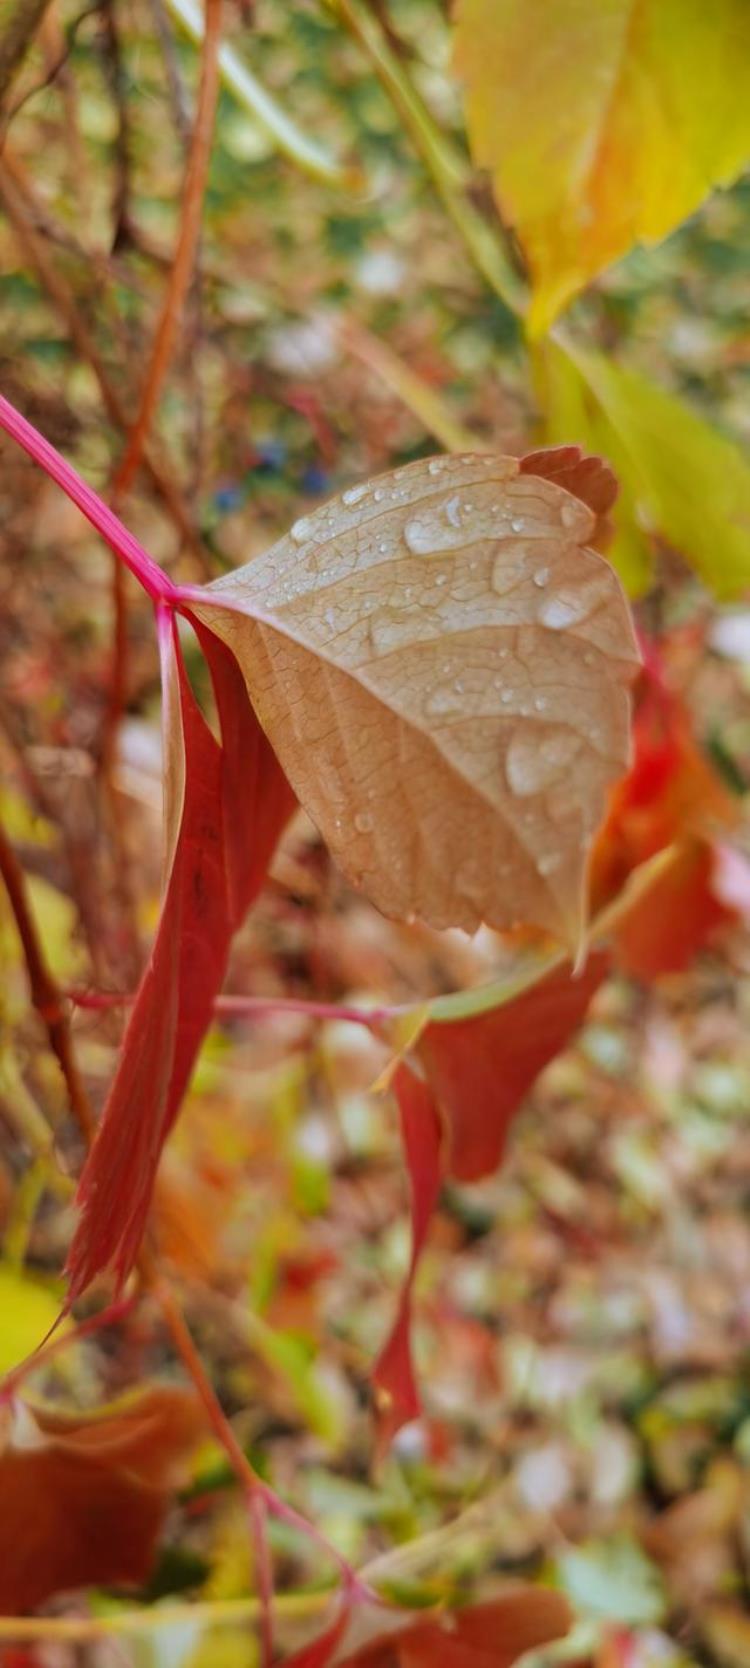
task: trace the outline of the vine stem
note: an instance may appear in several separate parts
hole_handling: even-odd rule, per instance
[[[190,286],[198,243],[219,90],[218,58],[221,34],[222,0],[205,0],[205,20],[198,99],[183,188],[183,205],[176,247],[141,395],[140,403],[112,482],[112,504],[118,507],[138,473],[147,439],[173,353],[185,300]],[[120,562],[116,562],[113,569],[112,600],[114,621],[110,689],[102,726],[101,745],[101,769],[105,785],[109,785],[118,729],[126,702],[128,644],[126,587]]]

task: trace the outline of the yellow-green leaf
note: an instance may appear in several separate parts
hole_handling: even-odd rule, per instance
[[[475,160],[490,170],[501,213],[515,228],[528,261],[533,287],[530,328],[539,333],[589,280],[639,241],[657,242],[693,212],[714,186],[730,184],[750,157],[750,7],[745,0],[635,0],[558,0],[459,0],[456,17],[457,65],[466,87],[468,129]]]
[[[593,419],[584,436],[567,428],[566,437],[605,452],[624,488],[624,514],[620,530],[637,537],[639,525],[650,525],[688,562],[718,597],[725,600],[743,594],[750,582],[750,465],[737,445],[706,422],[682,400],[634,370],[624,368],[598,354],[573,348],[566,340],[564,348],[545,343],[543,353],[548,366],[566,356],[569,372],[577,370],[584,384],[583,402]],[[627,582],[633,576],[623,570],[622,551],[607,551]]]
[[[51,1285],[43,1284],[24,1272],[0,1263],[0,1315],[2,1322],[0,1329],[0,1373],[5,1373],[17,1366],[40,1344],[58,1317],[62,1306],[62,1295]]]

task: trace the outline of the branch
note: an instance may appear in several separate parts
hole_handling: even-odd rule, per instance
[[[20,67],[37,29],[49,4],[49,0],[15,0],[9,19],[0,36],[0,109],[16,73]]]

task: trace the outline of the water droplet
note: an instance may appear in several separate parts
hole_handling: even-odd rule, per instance
[[[460,698],[457,698],[457,684],[437,687],[429,697],[425,706],[425,710],[428,715],[440,716],[462,712],[462,704]]]
[[[462,679],[456,679],[454,686],[455,690],[458,694],[462,694],[465,689],[465,685]]]
[[[444,466],[444,460],[437,458],[432,458],[428,464],[428,473],[433,476],[436,476],[443,472]]]
[[[540,856],[536,864],[537,871],[541,876],[545,877],[555,872],[561,865],[562,860],[561,854],[553,852]]]
[[[413,518],[407,522],[404,528],[404,541],[411,552],[418,555],[427,555],[433,551],[435,540],[434,534],[430,526],[418,518]]]
[[[550,574],[550,568],[546,566],[536,570],[533,576],[533,583],[540,589],[545,587],[548,582]]]
[[[577,754],[581,745],[580,738],[569,730],[560,726],[547,728],[541,735],[526,728],[518,729],[512,737],[506,754],[505,765],[506,778],[513,793],[520,797],[534,794],[549,786],[559,778]]]
[[[365,484],[358,484],[346,490],[342,493],[342,503],[348,506],[354,505],[360,501],[366,494],[368,489]]]
[[[383,554],[387,552],[388,548],[388,543],[384,541],[379,544],[379,552]]]
[[[330,608],[325,611],[325,620],[330,629],[334,630],[336,621],[334,609]]]
[[[563,504],[561,511],[561,520],[563,525],[567,527],[573,527],[577,522],[579,513],[574,504],[566,503]]]
[[[380,502],[384,498],[385,494],[383,490],[378,488],[373,492],[373,497],[376,502]]]
[[[542,712],[547,708],[548,704],[547,699],[542,696],[537,696],[534,701],[534,707],[537,712]]]
[[[525,523],[522,517],[511,518],[510,526],[513,532],[520,533],[524,531]]]
[[[442,574],[437,575],[435,581],[436,585],[441,586],[445,584],[448,576],[444,573],[440,573]]]
[[[590,605],[583,594],[578,598],[572,591],[547,598],[539,609],[538,618],[541,624],[552,630],[563,630],[582,621],[590,612]]]
[[[290,529],[290,536],[296,543],[300,544],[304,542],[311,536],[312,528],[310,518],[303,517],[295,521]]]
[[[355,816],[354,820],[355,828],[361,833],[367,833],[372,830],[374,823],[372,815],[368,812],[364,811],[359,811]]]
[[[445,503],[445,515],[450,524],[455,528],[460,528],[461,523],[460,518],[460,500],[457,494],[455,495]]]
[[[502,692],[501,699],[502,703],[507,705],[513,701],[515,692],[511,689],[506,689]]]

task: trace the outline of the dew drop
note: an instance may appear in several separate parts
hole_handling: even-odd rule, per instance
[[[388,544],[384,541],[379,544],[379,552],[382,554],[386,553],[388,549]]]
[[[359,811],[355,816],[354,820],[355,828],[361,833],[367,833],[371,831],[374,824],[372,815],[368,812],[364,811]]]
[[[455,528],[460,528],[461,523],[460,518],[460,500],[457,494],[446,502],[445,507],[445,515],[450,524]]]
[[[381,489],[376,489],[373,494],[373,497],[376,502],[380,502],[385,496],[385,492]]]
[[[543,734],[530,733],[526,727],[518,729],[512,737],[506,754],[505,765],[506,777],[512,792],[520,797],[535,794],[558,780],[577,754],[581,745],[580,738],[562,726],[549,727]]]
[[[428,473],[433,476],[436,476],[442,473],[444,468],[444,463],[442,459],[434,458],[428,463]]]
[[[540,856],[536,864],[537,871],[541,876],[545,877],[555,872],[561,865],[561,854],[553,852]]]
[[[333,630],[336,622],[334,610],[330,608],[325,611],[325,620],[330,629]]]
[[[433,551],[435,539],[434,534],[427,523],[417,518],[413,518],[404,525],[404,540],[409,550],[418,555],[427,555]]]
[[[437,687],[429,697],[425,705],[425,710],[428,715],[435,716],[441,716],[462,712],[462,706],[458,684]]]
[[[435,581],[436,585],[441,586],[445,584],[448,576],[444,573],[440,573],[442,574],[437,575]]]
[[[542,712],[547,708],[548,704],[547,699],[542,696],[537,696],[534,701],[534,707],[537,712]]]
[[[591,606],[584,594],[578,596],[570,592],[546,598],[539,610],[538,617],[540,623],[551,630],[563,630],[572,625],[579,623],[587,617],[591,610]]]
[[[367,493],[367,486],[363,484],[359,484],[351,487],[342,493],[342,503],[348,506],[356,505]]]
[[[520,533],[524,531],[525,523],[522,517],[511,518],[510,526],[513,532]]]
[[[575,506],[568,503],[564,503],[561,510],[561,520],[563,525],[567,527],[573,527],[576,523],[578,519],[578,512]]]
[[[304,517],[295,521],[290,529],[290,536],[296,543],[301,544],[305,542],[311,535],[312,529],[310,519]]]
[[[533,576],[533,584],[542,590],[547,585],[550,575],[550,568],[546,566],[536,570]]]
[[[501,699],[502,703],[507,705],[513,701],[515,692],[511,689],[506,689],[502,692]]]

